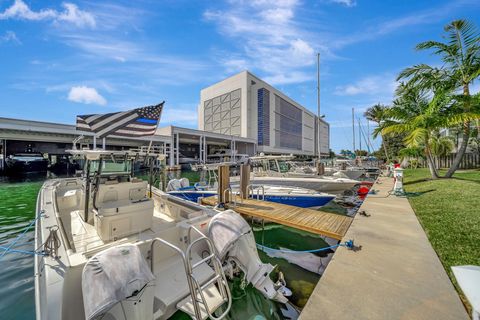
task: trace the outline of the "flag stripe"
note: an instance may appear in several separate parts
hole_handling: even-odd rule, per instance
[[[119,134],[135,136],[151,135],[152,134],[155,132],[155,129],[153,129],[149,131],[135,131],[119,129],[114,132],[114,135],[119,135]]]
[[[127,125],[128,128],[145,129],[151,129],[155,127],[155,125],[145,125],[139,124],[135,122],[132,123]]]
[[[117,127],[120,122],[121,121],[126,118],[131,117],[132,114],[138,117],[138,115],[132,111],[127,113],[123,112],[121,116],[114,119],[112,121],[104,122],[105,121],[103,120],[101,121],[105,123],[101,126],[99,126],[96,128],[91,127],[93,131],[98,133],[99,132],[103,131],[108,128],[111,130]],[[106,120],[108,120],[112,118],[111,116],[110,118],[104,120]]]
[[[101,138],[102,138],[110,133],[111,133],[126,123],[130,122],[132,120],[136,119],[137,116],[139,116],[135,113],[132,114],[113,124],[100,131],[97,132],[98,136]]]
[[[97,122],[91,126],[93,130],[102,130],[100,128],[119,118],[123,117],[127,114],[132,113],[130,112],[119,112],[121,113],[116,113],[107,117],[104,117],[101,121]]]
[[[103,116],[103,114],[94,114],[96,115],[91,115],[86,118],[85,121],[88,123],[90,123]]]
[[[137,121],[143,123],[156,124],[157,122],[157,121],[153,119],[139,118],[141,119],[137,119]]]

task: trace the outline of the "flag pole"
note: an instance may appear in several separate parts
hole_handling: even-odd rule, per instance
[[[156,133],[157,130],[159,126],[160,120],[159,122],[160,118],[157,122],[157,124],[155,128],[155,130],[150,139],[147,151],[147,154],[151,153],[150,152],[151,147],[153,142],[153,138]]]
[[[162,106],[162,108],[160,112],[159,118],[158,118],[154,133],[152,135],[150,139],[149,144],[147,151],[147,155],[148,153],[149,155],[150,151],[153,141],[153,139],[154,135],[155,135],[160,123],[161,113],[162,111],[163,113],[163,106],[165,102],[164,100],[161,104]],[[165,153],[165,150],[164,151]]]

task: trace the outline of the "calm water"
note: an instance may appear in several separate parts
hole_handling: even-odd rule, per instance
[[[10,253],[0,259],[0,318],[5,320],[14,319],[35,319],[33,267],[33,258],[28,255]],[[46,176],[29,176],[24,178],[10,179],[0,177],[0,246],[6,246],[27,227],[34,217],[37,194]],[[325,242],[318,236],[286,227],[268,223],[264,228],[254,225],[254,234],[257,242],[273,248],[287,248],[295,250],[306,250],[326,246]],[[278,306],[265,298],[250,286],[243,289],[235,282],[231,284],[233,296],[232,310],[230,319],[234,320],[255,319],[282,319],[278,314]],[[259,251],[262,260],[278,266],[277,270],[283,271],[288,287],[294,292],[291,301],[302,308],[319,279],[318,274],[310,272],[281,258],[272,258]],[[15,246],[15,249],[34,250],[34,232],[33,226]],[[188,177],[191,183],[199,181],[199,174],[195,172],[182,172],[181,176]],[[185,315],[179,312],[171,318],[176,319],[190,319]],[[180,176],[180,172],[169,173],[169,178]]]

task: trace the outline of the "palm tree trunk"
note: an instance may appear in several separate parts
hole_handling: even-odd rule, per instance
[[[447,172],[445,176],[447,178],[451,178],[455,172],[458,168],[465,153],[468,145],[468,143],[470,132],[470,122],[466,121],[463,125],[463,130],[462,141],[451,166]]]
[[[456,155],[451,167],[450,167],[445,176],[447,178],[451,178],[455,172],[458,168],[465,153],[467,148],[470,135],[470,121],[465,121],[463,124],[463,132],[462,141]],[[469,86],[467,82],[463,87],[463,95],[467,97],[470,96]],[[470,111],[470,103],[468,100],[464,102],[464,111]]]
[[[425,151],[426,159],[431,175],[432,179],[437,179],[439,178],[437,169],[436,168],[431,152],[428,146],[428,142],[427,142],[427,146],[425,147]],[[428,141],[428,139],[426,140]]]
[[[385,138],[383,134],[381,135],[382,139],[382,142],[384,149],[385,154],[387,162],[388,163],[390,163],[389,157],[386,145],[386,136]]]

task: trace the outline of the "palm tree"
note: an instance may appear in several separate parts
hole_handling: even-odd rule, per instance
[[[396,90],[396,94],[397,98],[393,101],[393,106],[385,111],[385,115],[387,118],[379,128],[384,135],[395,134],[407,134],[404,141],[407,148],[422,147],[432,178],[437,180],[438,176],[438,172],[434,164],[432,152],[429,141],[433,132],[441,126],[441,120],[440,113],[445,110],[444,105],[446,98],[438,96],[430,101],[427,91],[423,90],[417,86],[409,84],[401,83]]]
[[[377,123],[379,125],[385,118],[385,110],[389,108],[388,107],[384,105],[380,104],[376,104],[366,110],[364,114],[367,120]],[[387,162],[388,164],[390,162],[387,148],[387,142],[386,137],[382,136],[384,135],[380,133],[381,137]],[[379,134],[374,132],[373,136],[375,139],[378,135]]]
[[[441,136],[437,131],[437,133],[431,135],[429,142],[431,149],[432,153],[437,159],[437,168],[439,168],[439,158],[444,157],[451,153],[454,147],[454,145],[453,141],[450,137],[446,136]]]
[[[409,162],[410,167],[414,168],[415,170],[418,166],[419,161],[423,156],[423,148],[419,147],[410,147],[408,148],[404,148],[399,151],[399,155],[401,158],[403,163],[403,161],[405,161]]]
[[[416,46],[417,50],[433,49],[433,53],[439,56],[443,63],[441,67],[436,67],[425,64],[416,65],[401,72],[397,80],[402,79],[406,79],[423,89],[432,90],[450,90],[453,92],[461,91],[464,99],[458,99],[460,103],[460,107],[456,108],[456,111],[461,114],[472,112],[472,105],[470,91],[470,85],[480,76],[480,36],[475,26],[471,23],[465,20],[455,20],[444,27],[445,34],[444,36],[445,42],[431,41],[422,42]],[[458,168],[461,161],[466,150],[470,134],[471,120],[467,117],[462,123],[462,140],[452,165],[447,172],[446,177],[451,177]]]

